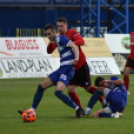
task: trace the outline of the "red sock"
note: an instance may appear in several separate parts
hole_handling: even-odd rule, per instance
[[[129,88],[128,89],[129,86],[129,77],[128,76],[124,76],[124,80],[126,89],[128,92]]]
[[[74,92],[75,93],[68,93],[68,94],[73,101],[80,107],[82,107],[81,103],[80,102],[79,96]]]
[[[88,92],[92,94],[94,93],[94,92],[97,88],[93,86],[86,92]],[[104,99],[102,96],[100,96],[99,100],[101,103]]]

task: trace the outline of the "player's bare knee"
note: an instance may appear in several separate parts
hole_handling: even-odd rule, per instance
[[[59,80],[56,86],[55,91],[64,91],[64,90],[66,87],[65,83],[64,83],[60,81]]]
[[[125,73],[124,71],[124,77],[128,77],[129,75],[129,73]]]
[[[42,88],[46,88],[47,87],[47,83],[45,80],[39,84],[42,86]]]
[[[41,87],[45,89],[48,88],[51,84],[51,82],[49,78],[47,77],[45,80],[40,83],[40,85],[43,86]]]
[[[74,93],[76,91],[76,87],[74,86],[68,86],[67,88],[67,92],[70,93]]]
[[[124,77],[127,77],[129,74],[125,69],[124,73]]]

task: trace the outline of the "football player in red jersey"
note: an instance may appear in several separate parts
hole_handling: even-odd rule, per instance
[[[130,35],[131,44],[128,46],[126,43],[125,46],[127,49],[131,49],[131,51],[128,57],[125,68],[124,73],[124,78],[125,86],[127,90],[127,94],[130,95],[129,88],[129,75],[131,71],[134,67],[134,32],[131,32]]]
[[[67,29],[67,20],[64,18],[58,18],[56,21],[59,33],[62,35],[66,35],[69,39],[73,41],[74,44],[78,46],[79,50],[79,60],[75,66],[74,65],[75,70],[75,74],[73,78],[70,82],[67,87],[68,91],[68,93],[71,98],[75,103],[81,107],[82,107],[80,101],[80,100],[77,94],[76,93],[76,87],[79,86],[84,88],[88,92],[92,94],[93,94],[96,89],[96,87],[92,86],[90,77],[89,72],[89,68],[86,61],[86,57],[84,53],[82,51],[81,46],[85,44],[85,42],[81,36],[76,30],[72,29]],[[55,42],[51,41],[48,46],[47,48],[47,52],[50,54],[55,50],[56,46]],[[102,105],[102,107],[104,107],[106,106],[106,102],[104,98],[101,95],[99,99]]]

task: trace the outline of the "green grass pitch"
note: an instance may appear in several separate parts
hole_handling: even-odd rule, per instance
[[[107,118],[99,119],[95,119],[91,116],[84,116],[80,119],[76,119],[76,118],[71,116],[75,111],[71,108],[67,106],[55,97],[54,92],[55,87],[51,87],[44,92],[44,95],[42,100],[36,111],[37,117],[36,121],[33,123],[26,123],[22,121],[21,116],[17,112],[18,109],[22,109],[22,110],[30,108],[32,103],[33,97],[38,85],[44,78],[21,79],[8,79],[0,80],[0,134],[134,134],[134,76],[132,73],[130,76],[130,91],[131,95],[128,98],[127,108],[126,109],[125,114],[122,118],[116,119]],[[81,102],[84,108],[86,107],[89,99],[92,96],[83,89],[79,87],[77,88],[77,92],[81,100]],[[93,109],[92,112],[101,108],[100,102],[98,102]],[[92,76],[92,84],[95,79],[95,76]],[[121,80],[123,77],[123,75],[120,75]],[[105,76],[105,78],[109,78],[109,76]],[[63,93],[67,93],[66,89]]]

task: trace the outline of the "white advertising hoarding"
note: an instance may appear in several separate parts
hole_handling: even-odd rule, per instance
[[[126,49],[125,46],[125,44],[130,45],[130,38],[129,34],[105,34],[105,39],[109,48],[112,54],[113,53],[130,53],[130,49]]]
[[[59,67],[59,59],[55,58],[52,58],[51,54],[47,54],[47,47],[46,43],[42,37],[29,37],[27,38],[0,38],[0,78],[21,78],[40,77],[45,77],[49,74],[55,70]]]
[[[50,58],[31,59],[27,58],[29,59],[3,59],[1,60],[0,58],[0,78],[25,78],[29,77],[27,78],[34,77],[48,77],[46,76],[56,70],[59,66],[59,62],[60,63],[58,58]]]
[[[87,58],[87,62],[89,66],[91,76],[92,75],[119,75],[120,73],[119,69],[116,64],[113,58],[114,57],[90,57],[92,58]]]
[[[36,58],[51,57],[51,55],[49,54],[47,54],[47,46],[43,38],[39,37],[33,38],[34,37],[30,37],[26,38],[0,38],[0,58],[15,58],[13,59],[18,58]]]
[[[130,53],[131,49],[127,49],[125,48],[125,44],[127,44],[129,46],[131,43],[130,39],[130,35],[128,34],[105,34],[105,39],[111,52],[113,55],[115,61],[118,66],[119,69],[122,74],[124,71],[124,67],[125,69],[126,62]],[[134,73],[134,70],[132,70],[131,73]]]
[[[45,41],[42,37],[36,38],[31,37],[27,38],[0,38],[0,79],[5,78],[21,78],[40,77],[46,77],[46,76],[54,71],[59,68],[60,64],[60,58],[58,57],[54,57],[50,54],[47,54],[47,46]],[[88,56],[87,60],[89,67],[91,75],[109,75],[120,74],[119,70],[112,56],[110,57],[97,57],[89,58]]]

